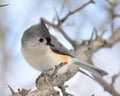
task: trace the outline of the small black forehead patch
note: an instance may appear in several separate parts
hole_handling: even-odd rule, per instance
[[[50,42],[52,40],[49,38],[44,38],[48,41],[46,42]]]

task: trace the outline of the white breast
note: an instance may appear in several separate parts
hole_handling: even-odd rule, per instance
[[[58,58],[53,55],[52,54],[51,50],[49,48],[45,51],[46,50],[40,50],[39,46],[38,48],[33,49],[35,48],[29,49],[31,48],[27,49],[29,48],[21,48],[23,56],[30,65],[34,68],[40,71],[46,71],[52,68],[53,70],[55,67],[55,65],[57,65],[61,63],[62,62],[64,61],[60,61],[62,60]],[[59,70],[60,75],[62,73],[63,73],[67,70],[68,66],[68,64],[64,66]]]

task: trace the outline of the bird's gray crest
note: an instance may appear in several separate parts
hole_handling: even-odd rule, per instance
[[[44,19],[40,19],[40,23],[37,24],[32,26],[25,31],[24,33],[21,41],[22,41],[22,44],[26,45],[24,44],[28,43],[28,40],[30,40],[35,37],[38,36],[38,37],[46,39],[48,43],[51,41],[51,37],[49,32],[43,20]]]
[[[50,34],[42,18],[41,17],[40,22],[38,26],[38,30],[40,31],[40,36],[47,39],[51,39]]]

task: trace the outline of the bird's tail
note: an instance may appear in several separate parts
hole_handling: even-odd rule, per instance
[[[101,69],[96,67],[96,66],[88,64],[82,61],[79,61],[77,58],[74,63],[74,64],[79,66],[81,68],[89,72],[94,76],[100,78],[103,76],[109,74],[107,72]]]

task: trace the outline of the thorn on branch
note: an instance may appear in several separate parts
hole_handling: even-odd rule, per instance
[[[97,40],[97,38],[99,38],[98,34],[97,33],[97,29],[95,28],[93,29]]]
[[[96,40],[100,41],[99,40],[102,41],[103,41],[102,37],[98,35],[97,29],[96,28],[92,29],[94,30],[95,36],[95,41],[98,41]]]
[[[103,29],[103,30],[100,36],[102,39],[102,37],[105,33],[107,30],[108,29]]]
[[[89,45],[91,43],[95,32],[95,28],[94,27],[89,41]]]
[[[94,27],[89,41],[88,40],[88,45],[90,45],[92,43],[94,34],[95,34],[95,40],[99,39],[99,36],[98,36],[96,28]]]

